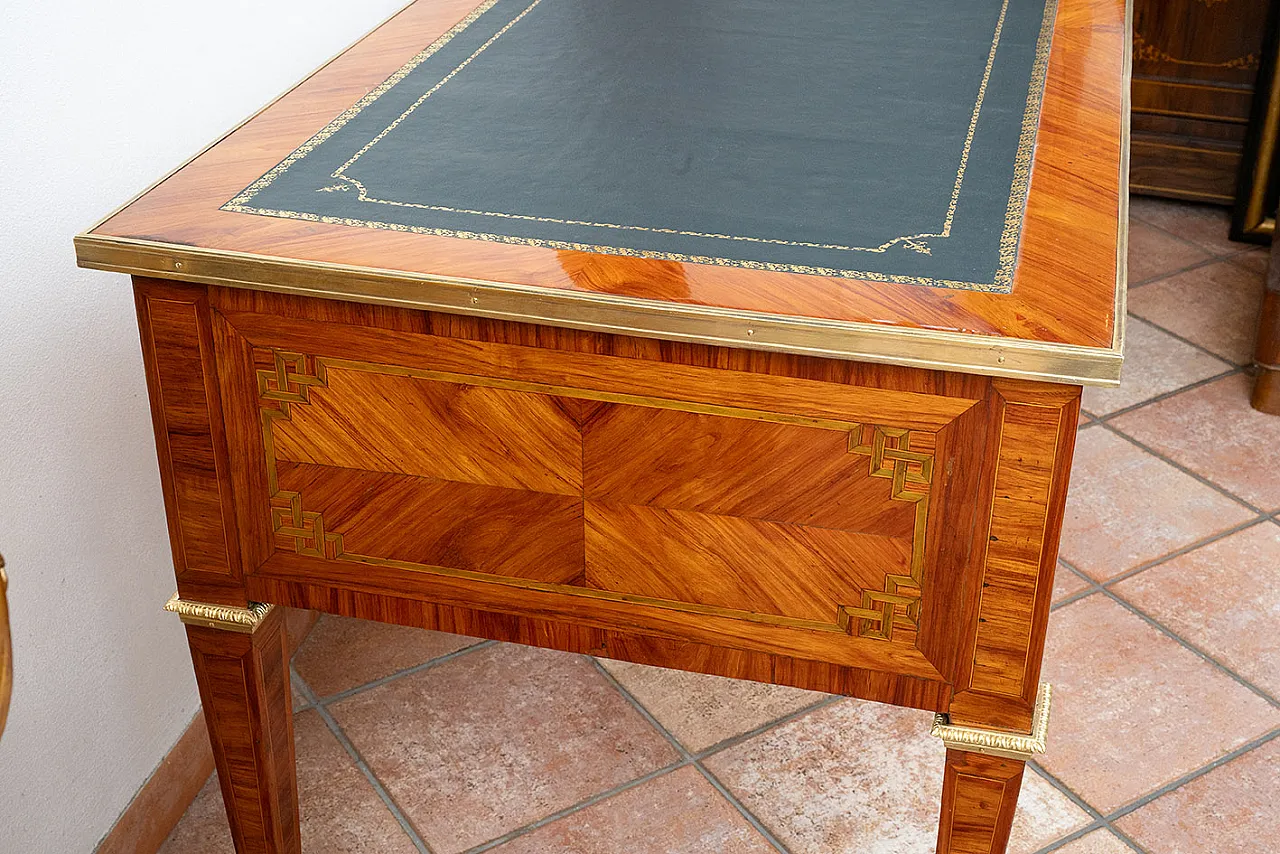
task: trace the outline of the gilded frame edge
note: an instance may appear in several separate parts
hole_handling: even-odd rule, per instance
[[[252,634],[266,618],[274,606],[266,603],[252,602],[246,607],[241,607],[212,604],[182,599],[176,592],[164,606],[166,612],[175,613],[184,624],[248,634]]]
[[[948,714],[936,713],[930,734],[941,739],[947,748],[1023,761],[1028,761],[1036,755],[1045,753],[1047,748],[1047,736],[1053,687],[1048,683],[1040,683],[1032,718],[1032,731],[1028,734],[1019,734],[951,724]]]

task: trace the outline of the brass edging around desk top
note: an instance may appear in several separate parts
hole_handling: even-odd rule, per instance
[[[77,260],[81,267],[201,283],[462,314],[627,335],[1043,381],[1102,386],[1118,386],[1122,352],[1122,318],[1117,317],[1117,338],[1109,349],[930,330],[777,315],[521,285],[427,275],[207,249],[89,233],[76,236]]]

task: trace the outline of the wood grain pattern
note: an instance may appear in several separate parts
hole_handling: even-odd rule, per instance
[[[691,620],[715,616],[801,630],[892,640],[894,631],[917,628],[931,459],[929,436],[774,410],[796,407],[795,381],[737,378],[760,409],[712,406],[670,398],[663,376],[636,362],[477,343],[452,357],[466,373],[414,370],[385,362],[365,362],[271,349],[256,350],[254,376],[263,407],[268,493],[246,501],[270,509],[277,547],[303,557],[379,566],[384,572],[447,577],[451,586],[468,585],[479,601],[494,601],[477,572],[500,574],[502,584],[579,597],[598,590],[578,607],[598,609],[602,598],[642,606],[650,614],[669,608]],[[470,494],[498,506],[509,523],[522,524],[519,513],[546,506],[545,494],[534,501],[500,493],[521,489],[558,496],[577,487],[582,529],[574,548],[570,512],[529,516],[528,531],[556,529],[551,538],[502,538],[507,571],[495,573],[493,555],[464,555],[453,545],[472,541],[462,533],[470,500],[447,502],[453,523],[441,516],[410,527],[402,509],[374,496],[371,472],[418,474],[405,489],[438,495]],[[565,375],[625,386],[637,394],[623,398],[565,386],[549,387],[492,377],[517,365],[535,365],[534,354]],[[362,473],[326,476],[327,491],[318,505],[291,470],[281,476],[281,459],[301,461],[311,473],[337,468]],[[702,398],[734,386],[724,371],[686,371],[689,397]],[[804,491],[765,498],[770,481],[822,459]],[[399,336],[397,352],[415,360],[448,346],[450,339]],[[808,384],[805,399],[839,402],[849,388]],[[312,339],[337,348],[354,330],[329,328]],[[622,485],[630,477],[658,483],[657,492],[629,494]],[[342,522],[317,507],[336,504],[353,510]],[[640,461],[619,478],[605,460]],[[495,542],[490,524],[480,519],[478,542]],[[942,398],[937,405],[963,411],[971,402]],[[917,422],[933,414],[922,408],[911,415]],[[403,557],[409,553],[431,556],[427,563]],[[549,464],[561,466],[552,477],[541,477]],[[577,570],[571,563],[585,548],[585,559]],[[860,467],[857,479],[839,476]],[[873,523],[894,518],[888,530]],[[599,488],[587,476],[606,479]]]
[[[586,583],[593,588],[833,624],[840,623],[842,606],[861,604],[863,589],[880,589],[885,575],[908,573],[912,543],[882,536],[721,515],[592,501],[586,503]]]
[[[351,466],[362,473],[322,499],[347,517],[324,534],[357,532],[361,548],[343,546],[360,570],[308,567],[305,555],[263,557],[255,572],[285,581],[311,576],[378,595],[393,592],[542,619],[567,620],[574,611],[604,629],[637,619],[649,635],[715,646],[734,645],[845,666],[895,669],[925,679],[942,678],[964,687],[951,712],[967,723],[1017,730],[1029,725],[1043,631],[1040,623],[1056,548],[1056,522],[1070,456],[1069,434],[1079,389],[787,357],[331,302],[213,288],[215,315],[253,354],[250,371],[273,370],[273,349],[323,343],[323,356],[303,357],[298,370],[316,372],[325,363],[327,385],[309,385],[310,400],[325,400],[325,414],[289,440],[311,461],[335,436],[345,448],[316,472]],[[521,547],[541,556],[520,571],[515,548],[502,557],[466,558],[501,540],[472,499],[456,496],[479,514],[474,536],[442,513],[418,534],[397,533],[412,514],[364,508],[376,470],[405,468],[378,458],[382,429],[413,436],[415,419],[387,414],[388,402],[432,400],[414,385],[466,386],[469,394],[540,395],[550,402],[536,416],[580,437],[581,476],[562,470],[549,484],[579,483],[584,527],[581,572],[576,574],[577,546],[568,551],[570,516],[549,514],[538,548],[530,538]],[[878,411],[918,426],[916,445],[934,454],[939,476],[927,541],[926,604],[918,626],[905,624],[899,641],[915,647],[882,656],[840,647],[839,637],[799,627],[838,626],[842,592],[865,581],[859,559],[815,563],[811,545],[782,534],[792,527],[872,533],[900,542],[873,560],[884,574],[912,525],[910,503],[867,499],[869,469],[847,451],[848,437],[835,429]],[[560,585],[594,585],[637,600],[558,602],[553,588],[479,588],[469,575],[424,575],[420,563],[483,572],[494,558],[504,578]],[[354,380],[360,356],[371,352],[387,367],[367,380]],[[750,613],[800,623],[754,622],[730,642],[733,622]],[[588,522],[604,510],[621,515],[606,538]],[[446,487],[410,476],[397,495]],[[586,541],[592,536],[614,551],[593,564]],[[759,587],[780,564],[810,568]],[[1005,475],[995,501],[998,450],[1007,440]],[[352,443],[370,407],[380,427]],[[679,517],[715,522],[680,536]],[[661,601],[687,601],[694,611],[662,614]],[[493,459],[495,466],[528,465],[528,453]],[[372,570],[361,554],[397,563]],[[574,397],[569,379],[600,399]],[[656,409],[644,405],[659,388],[664,396]],[[425,407],[435,417],[447,417],[449,407]],[[674,408],[692,403],[713,409],[689,412]],[[292,420],[316,404],[293,406]],[[758,545],[762,521],[770,547]],[[573,452],[542,455],[568,462]],[[753,409],[733,410],[744,397]],[[988,561],[989,536],[998,542]],[[619,580],[619,565],[634,577]]]
[[[215,286],[208,289],[211,306],[222,315],[240,318],[241,324],[254,324],[255,318],[272,317],[271,325],[259,323],[264,337],[285,328],[302,331],[301,350],[311,349],[305,331],[324,327],[293,324],[297,321],[425,334],[462,341],[538,348],[557,352],[617,357],[634,361],[639,366],[647,362],[749,374],[805,380],[862,389],[909,393],[907,397],[881,396],[876,404],[889,407],[882,417],[899,419],[920,408],[922,395],[968,400],[967,406],[984,397],[991,381],[984,376],[797,354],[771,352],[631,336],[347,301]],[[382,353],[391,360],[397,355],[395,350]]]
[[[944,710],[950,697],[950,687],[942,681],[839,665],[827,662],[731,646],[734,638],[725,638],[718,644],[676,639],[634,631],[606,630],[568,618],[552,619],[516,615],[425,601],[394,593],[381,593],[259,575],[245,579],[252,596],[336,614],[649,664],[839,694],[926,710]]]
[[[311,262],[388,270],[409,276],[450,277],[547,289],[548,322],[574,314],[577,296],[610,296],[910,329],[948,330],[959,334],[1108,348],[1113,340],[1122,148],[1125,30],[1123,0],[1061,0],[1054,31],[1033,174],[1012,294],[1000,295],[690,264],[667,266],[643,259],[605,256],[271,218],[223,211],[218,208],[469,12],[476,0],[420,0],[228,137],[95,230],[93,236],[147,239],[181,248],[194,247]],[[415,285],[392,278],[363,297],[385,301],[412,299]],[[293,277],[316,294],[341,292],[312,273]],[[169,274],[181,279],[189,273],[168,265]]]
[[[1025,766],[1024,762],[951,749],[947,749],[937,854],[1003,854],[1007,846]]]
[[[951,712],[955,723],[1028,732],[1034,707],[1054,572],[1079,408],[1079,389],[997,380],[999,437],[986,464],[995,476],[989,530],[969,668],[959,681]]]
[[[330,301],[141,280],[139,289],[198,306],[195,335],[161,335],[151,358],[189,367],[183,400],[204,401],[193,436],[224,436],[225,454],[206,467],[212,440],[165,442],[179,465],[200,473],[197,524],[237,533],[226,553],[245,568],[223,595],[836,693],[949,713],[956,723],[1017,731],[1029,729],[1079,402],[1079,388],[663,342]],[[274,640],[191,630],[205,704],[229,723],[220,774],[251,850],[287,850],[290,792],[275,694],[286,690]],[[966,753],[949,766],[943,851],[1000,851],[1019,778],[1012,767]],[[904,601],[890,608],[891,637],[862,634],[865,596],[892,588]]]
[[[192,626],[186,627],[204,712],[209,725],[215,760],[237,854],[301,854],[290,690],[282,609],[274,609],[251,635]]]
[[[885,491],[874,483],[865,457],[848,453],[849,432],[628,406],[613,406],[598,415],[584,431],[583,472],[587,498],[597,501],[651,506],[825,528],[868,532],[911,539],[915,509],[908,503],[866,501],[867,490]],[[928,452],[929,433],[917,434],[917,447]]]
[[[342,468],[284,463],[279,471],[280,488],[305,495],[307,507],[321,513],[333,531],[343,533],[345,548],[353,553],[380,556],[407,563],[444,566],[508,577],[569,584],[581,583],[585,563],[581,496],[574,497]],[[276,533],[276,547],[294,551],[295,543],[285,534]]]
[[[226,479],[229,462],[214,361],[211,321],[206,288],[151,280],[137,280],[135,291],[142,348],[175,569],[181,594],[192,599],[238,605],[245,604],[239,587],[242,569],[234,542],[236,527],[230,485]]]
[[[582,440],[578,428],[550,397],[497,388],[484,388],[443,381],[433,382],[347,370],[328,370],[326,386],[312,389],[307,406],[295,407],[291,416],[274,424],[275,450],[278,459],[387,472],[512,489],[567,495],[581,495]]]

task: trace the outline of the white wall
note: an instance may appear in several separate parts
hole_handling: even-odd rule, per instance
[[[174,587],[130,289],[125,276],[76,269],[71,238],[402,6],[401,0],[218,0],[202,3],[132,0],[121,3],[3,0],[0,4],[0,551],[8,558],[16,667],[15,693],[7,730],[0,742],[0,849],[18,854],[91,852],[190,720],[199,705],[180,624],[160,609]]]

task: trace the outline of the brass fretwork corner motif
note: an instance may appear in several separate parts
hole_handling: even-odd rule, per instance
[[[258,370],[257,377],[259,394],[262,399],[290,403],[309,403],[309,391],[312,386],[327,386],[326,368],[323,362],[302,354],[277,350],[273,351],[275,370]]]
[[[931,454],[910,450],[910,430],[866,424],[851,430],[849,436],[849,452],[869,456],[871,476],[892,480],[891,497],[898,500],[913,502],[916,507],[909,575],[887,574],[882,590],[864,590],[860,607],[842,606],[842,618],[847,621],[857,620],[854,629],[856,636],[891,641],[894,628],[915,629],[919,624],[925,556],[925,538],[928,515],[929,491],[932,478],[934,458]],[[871,437],[869,444],[863,440],[868,431]]]
[[[330,533],[325,530],[325,523],[321,513],[303,510],[301,493],[289,491],[278,491],[271,498],[271,518],[273,530],[279,535],[293,539],[295,552],[302,555],[332,559],[336,559],[344,553],[343,535],[339,533]]]
[[[311,388],[327,386],[326,366],[322,360],[299,353],[273,350],[274,370],[257,370],[258,393],[263,406],[261,415],[270,500],[269,510],[272,528],[278,534],[293,540],[295,550],[298,554],[317,557],[336,558],[343,553],[342,534],[327,533],[322,513],[303,510],[301,494],[279,489],[272,423],[276,420],[289,420],[292,404],[309,404]]]

